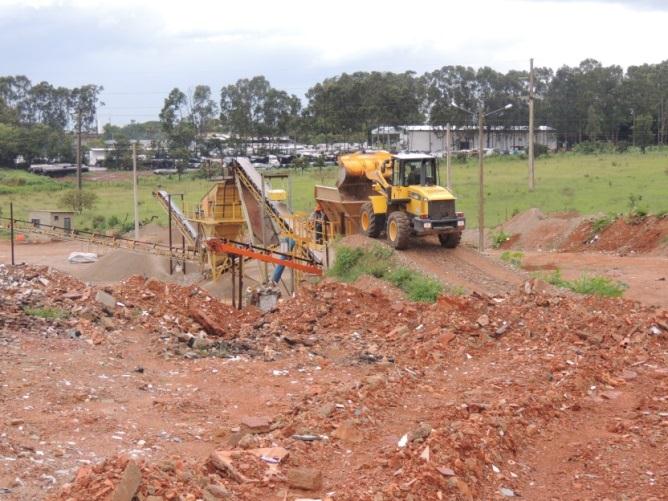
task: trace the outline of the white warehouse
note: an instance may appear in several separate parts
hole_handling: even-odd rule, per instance
[[[372,144],[400,150],[435,153],[446,151],[446,127],[442,126],[422,125],[395,126],[384,126],[371,130]],[[527,148],[528,144],[528,126],[492,126],[486,128],[483,148],[510,151]],[[452,142],[451,147],[453,151],[474,149],[478,149],[478,129],[474,126],[458,126],[451,129]],[[557,150],[557,138],[555,129],[545,125],[536,127],[534,134],[536,143],[545,145],[551,150]]]

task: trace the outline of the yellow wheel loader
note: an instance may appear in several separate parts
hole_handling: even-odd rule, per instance
[[[385,233],[389,242],[397,249],[408,248],[410,237],[436,234],[442,246],[452,248],[459,244],[465,224],[464,214],[455,210],[455,198],[451,192],[439,185],[437,161],[433,155],[410,153],[393,155],[385,151],[367,153],[355,153],[341,156],[338,161],[340,169],[336,189],[320,186],[316,186],[316,198],[330,221],[339,222],[340,233],[350,233],[358,229],[368,236],[376,238]]]

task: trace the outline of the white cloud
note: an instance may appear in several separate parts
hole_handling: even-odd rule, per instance
[[[608,0],[577,1],[567,0],[479,0],[475,2],[386,0],[380,3],[343,0],[333,3],[296,1],[288,2],[264,1],[228,2],[199,0],[167,1],[0,0],[0,49],[3,55],[3,72],[24,73],[34,79],[47,79],[67,86],[90,81],[103,84],[111,96],[106,98],[109,110],[134,107],[158,109],[164,91],[176,86],[186,87],[205,82],[216,89],[239,78],[265,73],[274,84],[300,94],[316,81],[340,72],[371,69],[401,71],[410,69],[421,73],[449,64],[492,67],[501,71],[526,68],[531,56],[539,66],[575,65],[588,56],[608,64],[633,65],[665,59],[663,33],[668,21],[668,2]],[[136,92],[144,98],[113,98],[112,93]]]

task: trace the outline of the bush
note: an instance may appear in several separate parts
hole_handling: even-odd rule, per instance
[[[595,154],[610,153],[614,153],[616,147],[610,143],[601,141],[584,141],[575,145],[573,149],[574,152],[584,154]]]
[[[618,141],[616,145],[616,152],[620,153],[624,153],[628,151],[630,146],[629,142],[627,141]]]
[[[116,215],[113,215],[108,218],[107,223],[109,227],[115,227],[119,225],[120,223],[120,221]]]
[[[360,248],[354,248],[342,245],[336,248],[336,256],[334,266],[330,269],[330,274],[343,280],[350,281],[355,280],[361,274],[357,267],[358,263],[364,257],[364,251]]]
[[[457,163],[461,163],[463,164],[467,163],[469,156],[466,152],[458,152],[455,156],[455,160]]]
[[[92,219],[92,225],[93,229],[99,230],[103,230],[106,229],[106,225],[107,225],[105,217],[102,215],[95,215]]]
[[[534,144],[534,158],[538,158],[538,157],[547,155],[549,151],[548,147],[545,145],[539,143],[535,143],[537,144]]]
[[[83,212],[83,210],[88,210],[93,208],[97,202],[98,198],[95,193],[88,191],[81,191],[74,189],[76,190],[69,190],[62,194],[59,201],[60,205],[79,213]]]
[[[501,230],[497,233],[492,235],[492,247],[496,249],[500,248],[501,245],[510,239],[510,235],[507,234]]]

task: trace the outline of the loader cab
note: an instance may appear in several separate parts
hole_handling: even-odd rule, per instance
[[[392,184],[395,186],[401,186],[405,187],[417,185],[424,186],[433,186],[438,185],[438,171],[436,158],[430,155],[416,154],[401,154],[392,158]]]

